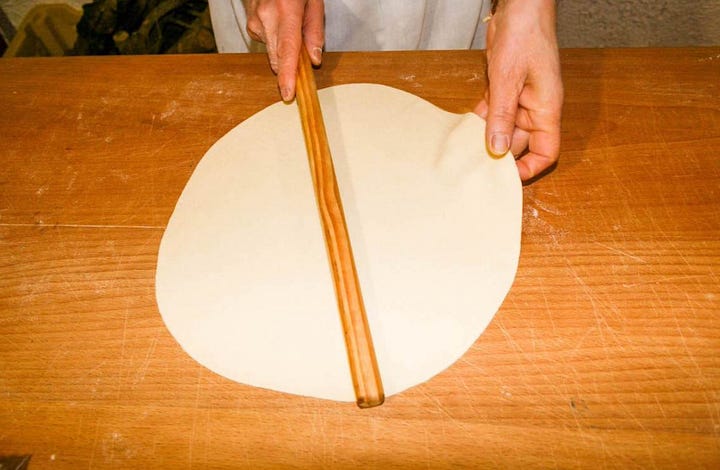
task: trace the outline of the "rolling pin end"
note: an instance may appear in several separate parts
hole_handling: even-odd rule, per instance
[[[363,409],[370,408],[382,405],[384,403],[385,397],[383,393],[381,395],[373,397],[358,397],[356,403],[359,408]]]

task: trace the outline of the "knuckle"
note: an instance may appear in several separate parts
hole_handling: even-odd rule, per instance
[[[288,60],[290,59],[299,52],[299,44],[291,38],[279,38],[277,46],[277,52],[279,57],[283,60]]]
[[[300,2],[296,0],[277,0],[277,10],[282,13],[288,13],[286,12],[297,10]]]
[[[260,20],[265,21],[277,16],[277,10],[273,2],[260,2],[257,6],[255,10],[255,14]]]
[[[249,19],[247,24],[246,29],[248,33],[253,39],[261,41],[263,40],[263,29],[261,24],[255,20]]]
[[[515,122],[516,112],[508,106],[504,105],[494,106],[491,105],[488,111],[488,115],[489,119],[510,125],[510,124]]]

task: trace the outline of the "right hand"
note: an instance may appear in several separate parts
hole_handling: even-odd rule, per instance
[[[247,17],[247,30],[252,39],[262,42],[266,45],[270,66],[278,78],[278,87],[283,101],[291,101],[295,95],[297,69],[301,48],[304,44],[314,65],[319,65],[322,58],[322,49],[324,42],[324,0],[243,0]]]
[[[509,150],[518,157],[516,163],[522,181],[529,181],[553,165],[558,158],[560,145],[560,131],[563,91],[555,24],[556,12],[555,0],[503,0],[499,5],[488,26],[487,42],[488,76],[489,83],[485,98],[474,110],[487,121],[486,132],[487,147],[494,155],[502,155]]]

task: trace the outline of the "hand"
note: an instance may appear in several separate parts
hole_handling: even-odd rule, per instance
[[[320,65],[324,40],[324,7],[323,0],[243,0],[247,16],[247,31],[253,39],[265,43],[271,68],[278,77],[278,86],[283,100],[290,101],[295,95],[296,76],[300,52],[303,42],[314,65]]]
[[[489,84],[485,97],[475,108],[475,112],[487,120],[485,141],[492,154],[503,155],[510,149],[515,156],[522,155],[516,161],[520,177],[524,181],[531,179],[550,167],[558,159],[560,143],[560,126],[563,92],[556,35],[555,0],[502,0],[488,25],[487,42],[488,76]]]

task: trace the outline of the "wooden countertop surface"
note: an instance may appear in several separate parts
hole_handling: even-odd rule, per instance
[[[266,391],[228,381],[203,368],[183,352],[164,327],[153,296],[157,247],[176,201],[192,171],[210,145],[244,119],[277,100],[276,85],[262,55],[163,56],[0,60],[0,455],[33,454],[29,468],[150,468],[323,467],[327,468],[458,467],[671,467],[720,467],[720,48],[684,49],[566,50],[561,52],[566,90],[561,161],[553,173],[524,188],[523,246],[516,280],[494,321],[465,356],[441,375],[372,409]],[[453,112],[469,111],[484,91],[483,52],[328,54],[318,76],[319,86],[370,81],[402,88]]]

